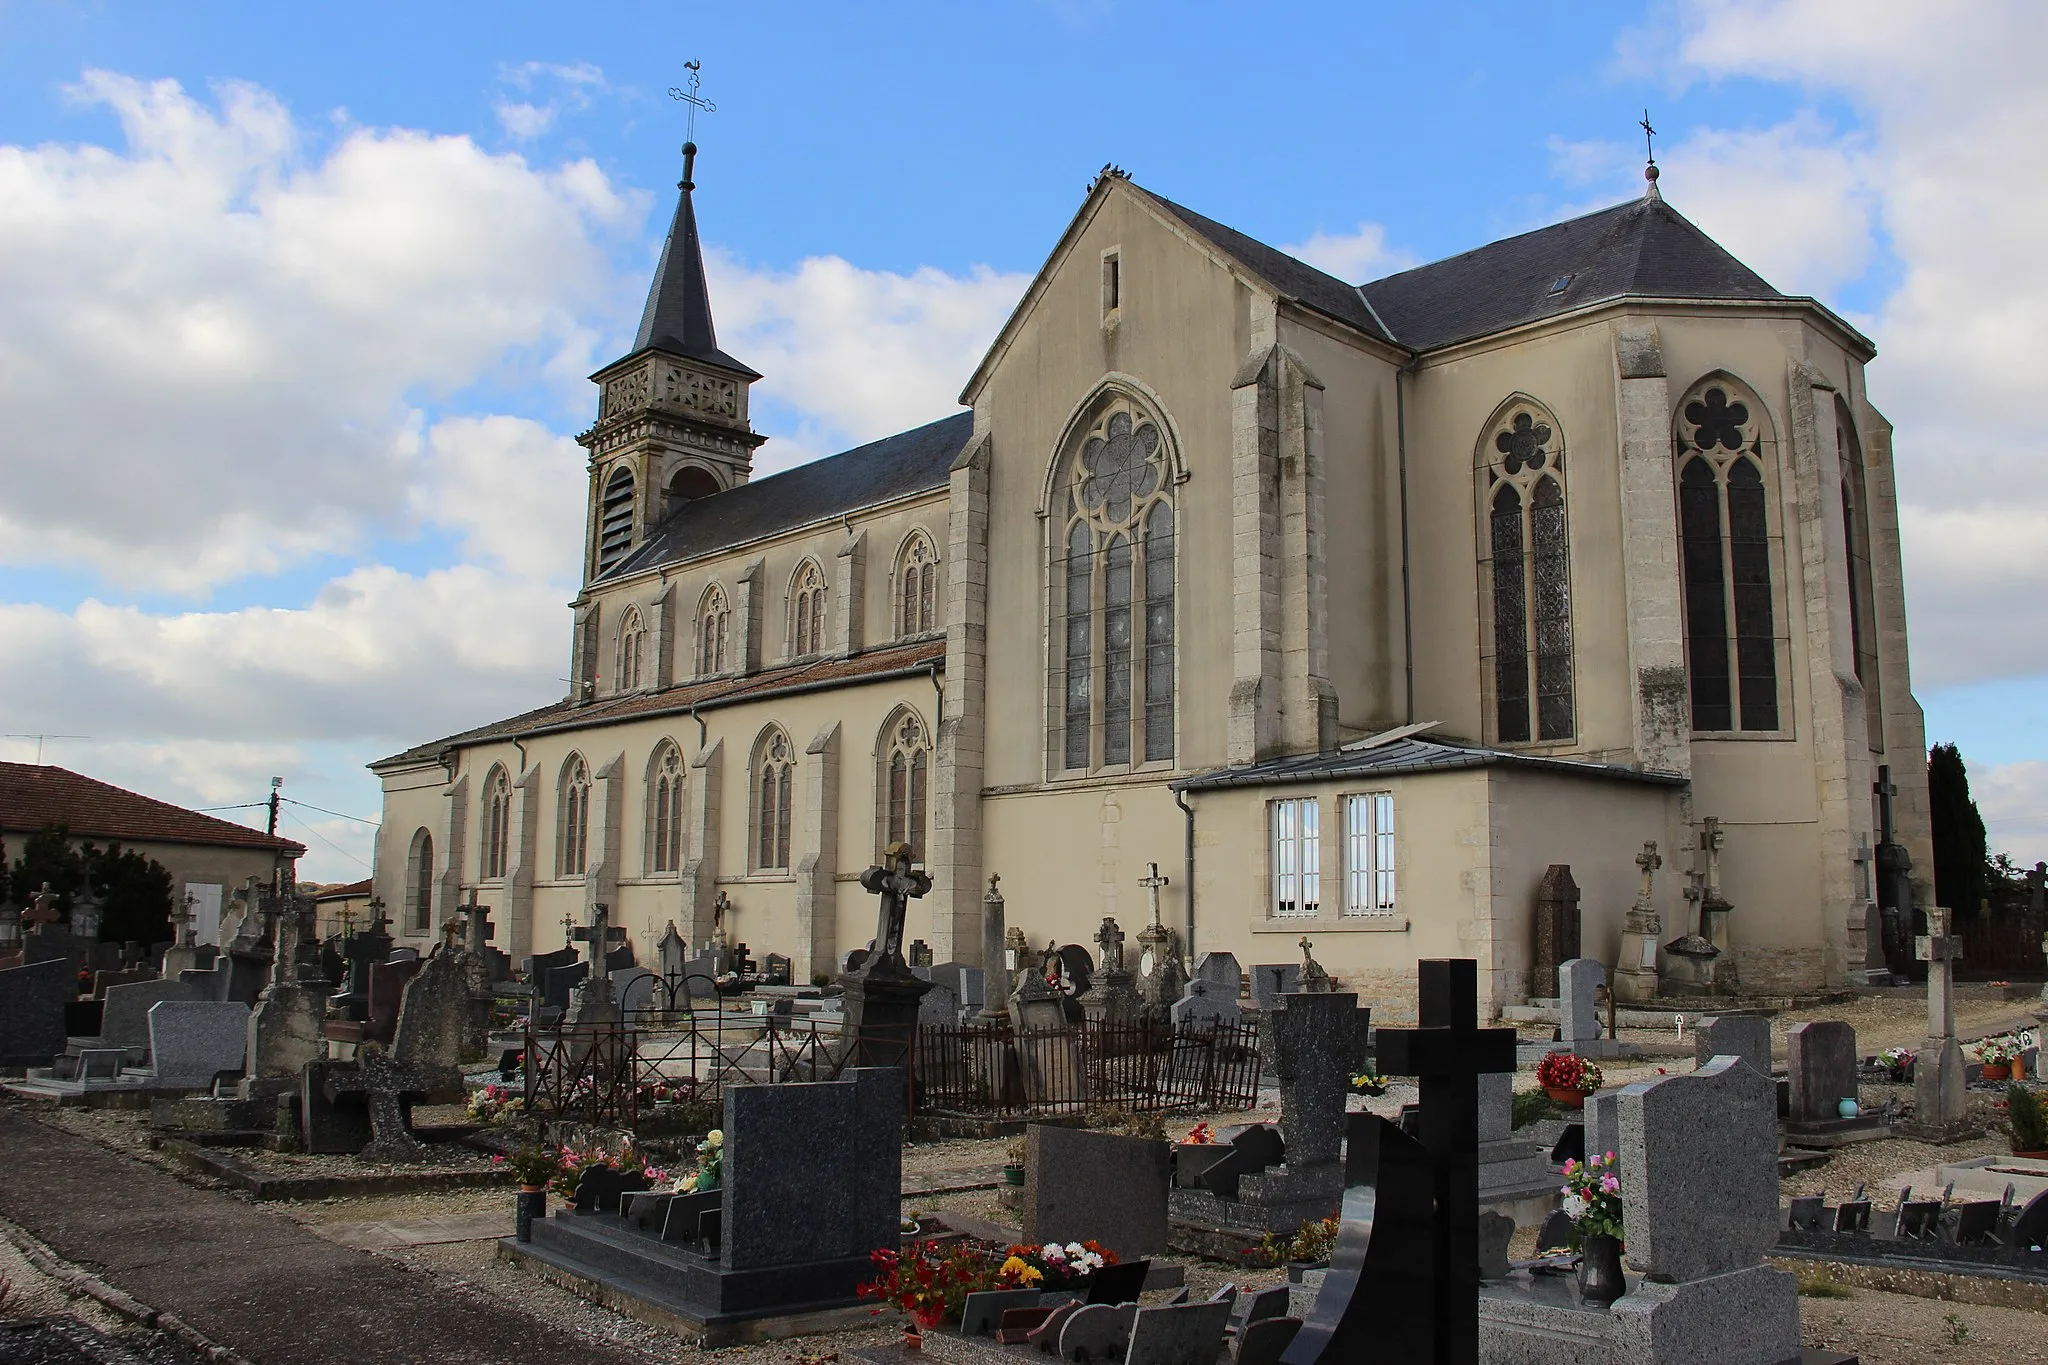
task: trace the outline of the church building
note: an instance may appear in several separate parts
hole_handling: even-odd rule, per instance
[[[1663,201],[1653,175],[1644,197],[1364,284],[1347,283],[1104,170],[948,415],[772,477],[752,478],[751,368],[718,347],[695,214],[689,146],[677,209],[631,352],[597,373],[582,588],[572,608],[568,697],[372,763],[385,792],[375,885],[398,934],[424,943],[473,890],[514,958],[555,948],[602,901],[648,959],[668,923],[702,946],[718,912],[729,938],[792,957],[797,981],[831,978],[876,922],[857,875],[900,839],[934,880],[906,927],[941,960],[980,961],[982,901],[993,877],[1032,945],[1091,941],[1106,916],[1133,934],[1150,922],[1151,865],[1167,878],[1159,904],[1185,955],[1227,949],[1246,965],[1314,958],[1388,1017],[1411,1013],[1417,959],[1474,956],[1490,1009],[1557,990],[1532,974],[1536,889],[1552,864],[1567,864],[1582,893],[1584,953],[1615,964],[1648,868],[1661,945],[1697,932],[1703,822],[1718,820],[1729,970],[1741,992],[1773,995],[1837,984],[1860,966],[1879,765],[1890,764],[1898,835],[1922,878],[1930,863],[1922,714],[1910,691],[1890,426],[1865,394],[1872,343],[1815,299],[1782,295]]]

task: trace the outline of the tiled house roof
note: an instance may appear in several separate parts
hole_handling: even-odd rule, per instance
[[[106,840],[167,842],[272,849],[292,859],[304,854],[306,848],[297,842],[167,803],[55,766],[0,762],[0,833],[22,835],[61,825],[73,836]]]

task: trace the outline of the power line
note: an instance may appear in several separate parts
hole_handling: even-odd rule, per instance
[[[207,813],[232,810],[251,809],[267,806],[268,802],[253,802],[234,805],[226,805],[210,807],[192,808],[199,812]]]
[[[375,828],[381,828],[381,822],[369,820],[322,808],[288,798],[281,798],[284,802],[338,818],[346,819]]]
[[[301,818],[293,815],[291,819],[331,849],[357,863],[366,870],[374,872],[374,868],[355,855],[329,840]]]

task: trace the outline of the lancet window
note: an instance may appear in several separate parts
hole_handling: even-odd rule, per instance
[[[1773,540],[1769,485],[1775,454],[1761,404],[1751,392],[1722,377],[1703,382],[1679,405],[1676,426],[1678,520],[1692,725],[1697,732],[1772,731],[1779,729],[1778,645],[1772,580]]]
[[[1490,627],[1485,637],[1492,690],[1494,737],[1500,743],[1569,741],[1575,733],[1574,663],[1564,441],[1555,417],[1535,401],[1516,397],[1502,406],[1479,447],[1479,479],[1485,528],[1482,538],[1482,581]]]

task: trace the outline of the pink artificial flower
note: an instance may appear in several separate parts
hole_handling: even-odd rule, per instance
[[[1619,1193],[1619,1180],[1613,1175],[1602,1176],[1601,1187],[1603,1192],[1609,1194]]]
[[[1563,1172],[1568,1176],[1574,1173],[1579,1163],[1576,1159],[1568,1159],[1563,1167]]]

